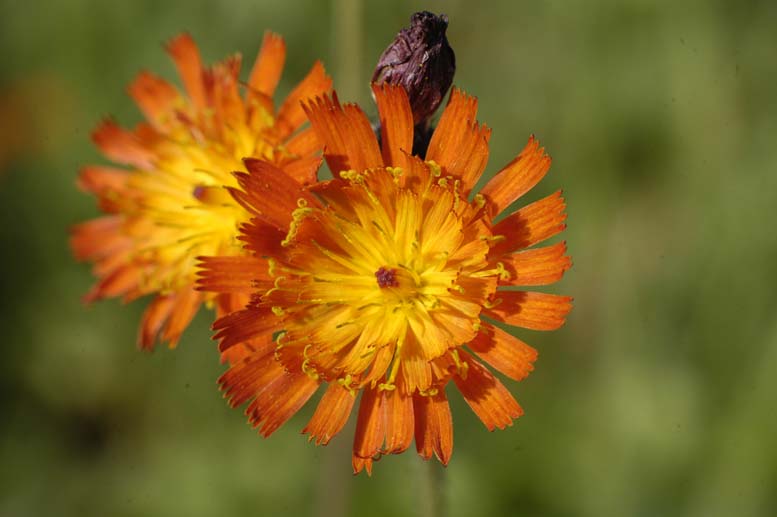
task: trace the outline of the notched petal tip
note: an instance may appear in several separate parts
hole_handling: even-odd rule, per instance
[[[250,74],[248,84],[252,90],[263,95],[272,96],[280,80],[285,62],[286,56],[286,45],[284,39],[279,35],[270,31],[266,31],[263,38],[262,45]]]
[[[365,470],[369,478],[372,474],[373,462],[380,458],[365,458],[354,455],[352,458],[353,476],[357,475]]]
[[[445,174],[453,176],[461,180],[463,193],[468,194],[477,182],[485,169],[489,155],[489,144],[491,129],[477,121],[477,112],[478,102],[476,97],[468,95],[458,88],[453,88],[449,101],[429,142],[426,159],[434,161],[443,168]]]
[[[338,110],[342,107],[337,96],[336,90],[329,93],[323,93],[306,99],[302,99],[300,103],[306,115],[310,118],[311,114],[319,110],[328,111]]]
[[[546,293],[530,291],[498,291],[493,298],[494,307],[486,310],[485,314],[505,323],[533,330],[547,331],[556,330],[564,324],[566,317],[572,308],[572,297]]]
[[[531,247],[552,237],[562,232],[566,227],[565,221],[567,217],[565,200],[561,195],[561,191],[557,191],[548,196],[523,207],[509,215],[493,226],[493,234],[502,236],[502,240],[496,243],[490,250],[490,256],[495,257],[521,249]]]
[[[116,162],[137,167],[143,169],[149,169],[153,167],[155,156],[153,152],[145,147],[143,137],[149,136],[145,131],[146,127],[141,126],[134,132],[124,129],[111,117],[105,117],[90,134],[93,142],[102,152],[106,158]]]
[[[551,157],[545,153],[545,149],[539,145],[539,141],[532,134],[527,144],[518,156],[499,171],[483,188],[480,192],[489,202],[489,215],[494,217],[530,190],[545,176],[551,165]]]
[[[306,76],[286,98],[278,111],[278,124],[280,136],[284,138],[288,137],[303,125],[307,119],[303,106],[304,100],[331,93],[332,85],[332,79],[326,72],[323,65],[320,61],[316,61]]]
[[[184,31],[166,41],[163,45],[166,50],[171,53],[178,52],[194,47],[197,48],[194,39],[188,31]]]
[[[172,57],[187,93],[195,106],[201,108],[206,105],[205,82],[203,67],[199,49],[191,35],[185,32],[170,40],[165,46],[168,54]]]

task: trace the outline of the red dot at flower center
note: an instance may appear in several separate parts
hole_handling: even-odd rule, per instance
[[[396,270],[384,267],[380,267],[375,273],[378,285],[382,288],[391,287],[399,287],[399,283],[396,277]]]

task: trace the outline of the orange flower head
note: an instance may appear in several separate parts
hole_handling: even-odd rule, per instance
[[[73,230],[71,244],[77,258],[93,262],[98,282],[85,297],[87,301],[119,296],[127,300],[150,294],[155,296],[143,316],[138,341],[140,347],[150,350],[158,338],[174,346],[202,303],[217,301],[220,314],[242,306],[248,300],[238,295],[215,296],[194,290],[197,255],[229,256],[244,253],[236,238],[238,225],[248,218],[248,212],[224,189],[238,186],[230,172],[240,167],[243,157],[257,157],[270,162],[303,185],[315,181],[320,161],[320,145],[312,130],[297,131],[306,121],[300,100],[330,91],[331,81],[318,61],[276,112],[272,97],[281,76],[285,58],[285,42],[278,36],[268,32],[244,89],[239,79],[241,59],[237,54],[209,68],[203,66],[197,46],[187,33],[175,38],[167,46],[185,86],[185,94],[161,78],[143,71],[128,89],[147,119],[130,132],[107,120],[93,132],[93,140],[107,158],[129,168],[89,166],[80,173],[79,186],[97,196],[105,216],[79,224]]]
[[[545,285],[559,280],[571,264],[564,243],[527,249],[564,229],[564,203],[559,192],[513,212],[494,224],[494,218],[535,185],[547,171],[551,162],[533,136],[522,152],[475,195],[472,190],[487,165],[489,130],[475,121],[477,101],[455,89],[431,140],[426,160],[407,154],[413,143],[413,118],[407,96],[401,86],[373,86],[382,126],[380,146],[364,113],[355,105],[341,105],[336,97],[322,96],[304,105],[314,131],[325,144],[325,158],[336,179],[306,187],[265,161],[246,161],[247,172],[237,174],[242,189],[233,194],[254,216],[241,228],[241,238],[254,256],[203,259],[201,288],[219,293],[253,292],[250,305],[218,320],[214,326],[224,354],[239,344],[244,347],[229,357],[232,365],[219,382],[233,406],[252,400],[246,410],[250,420],[267,437],[301,407],[324,382],[328,387],[305,431],[318,444],[325,444],[344,426],[357,395],[361,393],[353,455],[354,472],[371,471],[373,460],[385,454],[403,452],[414,439],[420,456],[448,463],[452,450],[452,422],[445,389],[451,380],[489,430],[507,427],[523,410],[483,363],[518,381],[530,373],[537,351],[491,322],[549,331],[561,326],[572,305],[569,297],[513,289],[517,286]]]

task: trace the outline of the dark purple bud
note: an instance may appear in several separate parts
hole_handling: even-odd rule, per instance
[[[381,56],[372,78],[372,82],[380,84],[385,83],[403,86],[408,94],[416,125],[423,125],[434,113],[442,101],[452,83],[455,71],[455,55],[446,38],[448,19],[446,15],[438,16],[425,11],[412,14],[410,27],[402,29]]]

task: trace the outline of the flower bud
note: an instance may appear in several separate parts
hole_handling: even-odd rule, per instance
[[[425,122],[434,114],[451,85],[455,71],[455,55],[446,38],[448,19],[446,15],[438,16],[423,10],[412,15],[410,27],[402,29],[381,56],[372,78],[373,82],[379,84],[385,83],[403,86],[407,92],[412,108],[415,124],[425,126]]]

